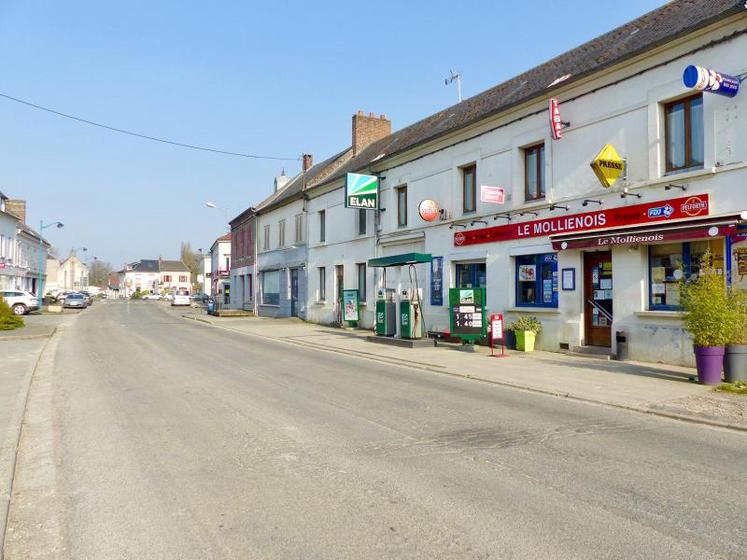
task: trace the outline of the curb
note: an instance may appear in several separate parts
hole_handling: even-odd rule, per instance
[[[28,340],[33,340],[37,339],[50,338],[54,335],[58,328],[55,325],[50,332],[41,334],[31,335],[5,336],[0,336],[0,341]]]
[[[747,426],[727,423],[691,415],[656,410],[651,408],[629,405],[594,399],[576,394],[538,388],[530,386],[519,385],[509,382],[485,378],[432,367],[402,360],[379,357],[373,354],[363,354],[327,346],[314,345],[287,338],[277,338],[254,333],[250,333],[225,326],[217,325],[209,320],[182,315],[183,318],[197,321],[219,329],[226,330],[247,336],[260,338],[307,348],[319,351],[326,351],[381,363],[391,364],[412,369],[471,380],[544,395],[572,400],[589,404],[606,406],[624,410],[678,421],[747,433]]]

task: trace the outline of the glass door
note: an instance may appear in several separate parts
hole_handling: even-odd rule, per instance
[[[613,282],[611,252],[592,252],[584,254],[584,299],[585,345],[605,347],[611,347],[611,330],[613,319]]]

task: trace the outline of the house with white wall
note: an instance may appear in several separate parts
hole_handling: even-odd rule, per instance
[[[231,265],[231,233],[226,233],[214,241],[210,249],[210,283],[209,294],[223,305],[230,306],[231,288],[231,281],[230,277]]]
[[[708,250],[731,284],[744,285],[747,274],[746,200],[743,187],[747,177],[747,131],[737,116],[747,110],[747,90],[732,97],[688,87],[682,77],[690,64],[736,77],[747,74],[747,14],[742,1],[675,1],[482,93],[369,144],[325,180],[305,188],[308,229],[308,320],[334,324],[339,316],[327,291],[365,286],[363,325],[371,326],[374,287],[382,287],[382,274],[362,267],[372,258],[415,252],[433,256],[433,263],[416,265],[428,330],[449,331],[448,287],[485,287],[488,309],[511,320],[524,315],[538,316],[545,327],[537,342],[543,350],[600,348],[615,353],[618,335],[625,338],[632,359],[692,365],[692,341],[683,329],[678,280],[698,273],[698,259]],[[375,224],[363,234],[356,226],[361,210],[344,207],[344,181],[349,171],[379,175],[381,209],[366,216]],[[603,154],[603,164],[622,171],[613,185],[602,184],[590,165],[608,144],[620,155]],[[388,287],[410,287],[409,270],[387,276]],[[441,212],[426,219],[417,210],[422,201],[433,201]],[[558,102],[559,118],[551,121],[551,99]],[[502,202],[488,194],[503,192]]]
[[[36,293],[41,271],[41,280],[43,284],[46,278],[46,260],[51,246],[39,233],[26,224],[26,200],[12,200],[0,192],[0,288],[8,288],[22,290]]]

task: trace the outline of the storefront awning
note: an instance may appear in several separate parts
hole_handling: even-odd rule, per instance
[[[584,234],[558,234],[549,236],[554,250],[562,250],[592,248],[604,248],[623,245],[639,245],[730,236],[736,234],[738,224],[747,220],[747,210],[740,213],[733,213],[721,215],[688,219],[682,219],[671,222],[633,226],[603,230],[597,230]]]
[[[414,253],[404,253],[406,254],[395,255],[371,259],[367,262],[369,267],[393,267],[421,263],[430,263],[432,260],[432,254]]]

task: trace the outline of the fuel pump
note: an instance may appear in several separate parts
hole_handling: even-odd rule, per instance
[[[400,310],[399,314],[400,324],[400,337],[408,339],[419,339],[423,337],[424,327],[422,313],[420,291],[417,280],[417,272],[414,265],[410,265],[409,269],[411,285],[409,289],[402,290],[400,297]]]

